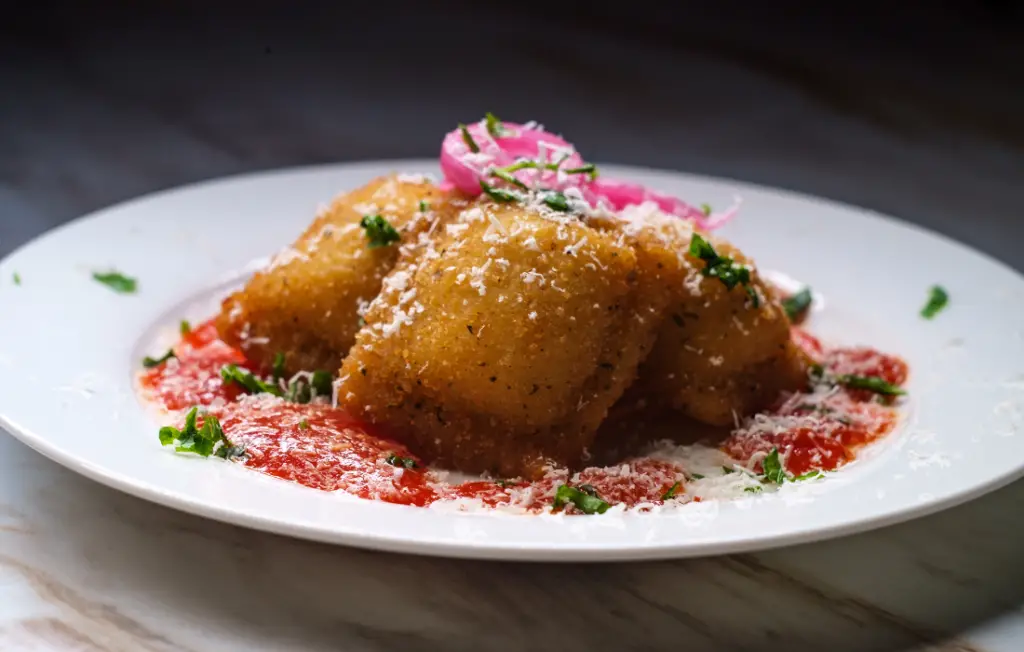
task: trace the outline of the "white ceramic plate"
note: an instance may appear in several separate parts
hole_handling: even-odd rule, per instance
[[[75,221],[18,250],[0,265],[0,423],[16,437],[70,469],[133,495],[215,519],[309,539],[394,551],[478,558],[574,561],[678,557],[752,550],[852,533],[936,511],[1004,485],[1024,472],[1024,437],[1018,431],[1024,418],[1024,279],[1002,265],[942,237],[865,211],[780,191],[665,172],[602,165],[603,174],[637,180],[697,202],[723,206],[740,194],[744,211],[722,233],[756,258],[761,269],[778,270],[811,284],[824,300],[813,315],[811,330],[831,342],[868,345],[902,355],[911,364],[910,395],[899,430],[826,481],[731,502],[705,502],[662,513],[588,517],[462,514],[384,504],[306,489],[226,463],[175,455],[157,443],[157,419],[133,394],[133,375],[164,329],[175,328],[180,318],[206,318],[224,291],[305,228],[317,207],[338,193],[391,170],[434,172],[428,161],[397,161],[283,171],[205,183],[132,201]],[[91,272],[110,267],[140,278],[137,295],[118,295],[91,279]],[[918,317],[931,285],[938,283],[949,289],[952,304],[932,322]]]

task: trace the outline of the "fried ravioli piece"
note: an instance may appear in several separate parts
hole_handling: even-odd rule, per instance
[[[381,215],[400,233],[402,247],[415,242],[418,234],[428,229],[445,212],[447,197],[433,184],[419,176],[394,175],[375,179],[366,185],[336,198],[291,246],[279,253],[267,268],[255,274],[244,288],[225,299],[215,325],[227,343],[240,347],[250,359],[269,368],[278,352],[283,353],[288,374],[303,370],[335,370],[352,345],[360,325],[359,309],[378,295],[382,280],[398,260],[400,245],[370,247],[366,230],[359,225],[365,215]]]
[[[688,223],[645,206],[623,210],[619,218],[601,219],[599,228],[619,233],[636,248],[644,282],[664,290],[666,310],[653,350],[641,368],[639,378],[625,400],[645,400],[665,403],[702,422],[720,427],[734,424],[737,419],[769,406],[784,391],[801,389],[806,385],[809,360],[791,339],[790,324],[771,286],[762,279],[750,260],[729,243],[703,235],[718,254],[750,269],[750,283],[729,289],[721,279],[701,273],[708,264],[688,253],[694,231]],[[756,301],[748,294],[747,286],[756,294]]]
[[[636,253],[567,214],[515,205],[501,205],[484,201],[449,223],[435,248],[399,265],[384,281],[383,292],[366,313],[366,325],[342,368],[337,393],[339,404],[405,442],[426,459],[463,472],[489,472],[505,477],[535,477],[547,463],[575,466],[582,461],[606,412],[635,378],[637,366],[653,341],[656,308],[638,282]]]

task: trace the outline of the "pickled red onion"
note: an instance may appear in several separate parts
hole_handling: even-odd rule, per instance
[[[484,120],[466,126],[469,143],[461,128],[449,132],[441,144],[440,163],[445,179],[441,186],[446,189],[454,188],[471,196],[481,194],[481,182],[496,183],[494,169],[514,167],[508,174],[526,187],[564,190],[571,187],[578,188],[585,199],[593,205],[605,204],[613,210],[620,210],[628,206],[652,202],[662,211],[693,222],[698,229],[711,230],[723,225],[738,212],[738,202],[726,211],[711,215],[673,196],[654,191],[642,185],[602,178],[592,178],[590,174],[566,172],[587,165],[571,143],[532,124],[497,123],[502,131],[492,136]]]
[[[673,196],[651,190],[642,185],[602,178],[598,178],[589,183],[584,196],[593,203],[602,200],[606,201],[610,208],[617,211],[631,205],[637,205],[652,201],[662,212],[691,221],[701,230],[712,230],[721,226],[735,216],[739,208],[739,201],[723,212],[709,214]]]
[[[481,192],[480,181],[494,181],[488,172],[493,168],[503,168],[525,159],[544,165],[554,165],[560,162],[563,169],[570,169],[582,166],[584,162],[572,145],[563,139],[536,127],[503,122],[501,135],[491,136],[484,121],[467,125],[467,130],[480,151],[473,152],[459,128],[446,135],[442,144],[440,162],[445,179],[462,192],[475,196]],[[572,186],[579,186],[585,175],[573,175],[546,169],[527,168],[511,173],[520,181],[528,185],[539,185],[547,188],[559,190]]]

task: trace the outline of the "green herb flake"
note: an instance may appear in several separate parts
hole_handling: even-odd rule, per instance
[[[430,210],[430,203],[425,200],[420,200],[418,206],[419,212],[424,213]]]
[[[738,285],[743,285],[755,308],[761,304],[755,289],[749,285],[751,280],[750,271],[747,267],[736,263],[732,258],[719,255],[710,243],[700,235],[695,233],[691,241],[689,250],[690,254],[706,263],[701,272],[703,276],[718,278],[729,291]]]
[[[513,185],[523,189],[528,189],[527,185],[505,169],[499,168],[495,168],[491,170],[491,174],[496,177]]]
[[[230,445],[225,443],[225,444],[219,447],[214,454],[219,458],[227,460],[246,457],[246,446]]]
[[[763,493],[763,487],[759,486],[751,486],[744,489],[745,492],[754,494]]]
[[[793,481],[796,482],[816,479],[824,477],[824,474],[819,470],[813,470],[806,473],[800,475],[793,478]]]
[[[562,212],[567,212],[571,209],[568,200],[564,194],[560,192],[548,192],[543,195],[542,200],[545,205],[554,210]]]
[[[949,298],[947,291],[940,286],[936,285],[931,287],[928,301],[921,311],[921,316],[926,319],[933,319],[948,304]]]
[[[281,379],[285,374],[285,354],[282,352],[276,352],[272,365],[272,377],[275,382]]]
[[[755,288],[749,285],[745,285],[745,290],[751,301],[752,308],[756,308],[760,307],[760,296],[757,292]]]
[[[781,485],[786,481],[786,474],[779,457],[779,453],[778,449],[773,447],[770,453],[766,456],[762,462],[763,473],[764,479],[768,482]]]
[[[143,367],[149,369],[157,366],[171,359],[176,357],[173,349],[169,349],[164,355],[159,358],[153,358],[149,356],[144,357],[143,362],[142,360]]]
[[[809,368],[808,373],[811,379],[815,381],[820,381],[824,378],[825,372],[824,366],[819,363],[813,363]]]
[[[192,327],[189,321],[184,319],[180,321],[179,327],[179,331],[181,336],[185,336],[191,333]]]
[[[782,306],[790,321],[795,321],[801,317],[811,306],[813,299],[810,288],[806,287],[795,294],[788,297],[781,302]]]
[[[118,293],[125,294],[131,294],[137,292],[137,280],[133,278],[126,276],[116,271],[108,272],[94,272],[92,276],[94,280],[105,285],[112,290]]]
[[[412,458],[399,456],[395,453],[391,453],[385,458],[385,462],[390,465],[411,470],[418,467],[417,462]]]
[[[664,501],[674,498],[678,491],[681,487],[681,483],[677,481],[662,495],[661,499]]]
[[[463,140],[472,153],[479,153],[480,149],[470,133],[467,126],[463,123],[458,125]]]
[[[497,138],[508,135],[501,120],[491,112],[487,112],[485,115],[485,122],[487,131],[492,137]]]
[[[556,491],[553,505],[555,509],[560,508],[570,503],[574,505],[584,513],[589,515],[605,513],[610,506],[607,502],[603,500],[597,495],[591,495],[583,491],[578,488],[567,485],[560,485]]]
[[[498,188],[492,186],[481,180],[480,184],[482,191],[495,201],[501,203],[508,203],[522,200],[522,197],[516,193]]]
[[[309,425],[308,421],[306,419],[302,419],[299,424],[298,427],[303,430],[308,430],[310,426]]]
[[[706,216],[710,216],[712,212],[712,207],[707,203],[702,203],[700,206],[701,212]]]
[[[725,466],[722,466],[723,471],[725,475],[731,474],[737,472],[733,468]]]
[[[284,395],[285,399],[291,402],[303,404],[310,403],[315,397],[324,396],[333,396],[333,378],[329,371],[316,370],[307,377],[303,374],[289,383],[287,391]]]
[[[374,215],[367,215],[362,218],[359,225],[364,229],[371,249],[384,247],[400,241],[401,237],[398,231],[385,218],[378,214]]]
[[[22,284],[22,280],[20,275],[18,272],[14,272],[12,276],[12,278],[14,285],[19,286]]]
[[[866,376],[850,375],[838,375],[835,380],[839,384],[848,388],[866,390],[884,396],[898,396],[905,395],[906,391],[900,387],[889,382],[879,377],[873,376]]]
[[[317,370],[313,372],[311,383],[312,386],[319,396],[330,396],[333,392],[333,378],[329,371]]]
[[[561,171],[567,174],[585,174],[589,176],[592,181],[598,177],[598,170],[595,164],[585,163],[584,165],[574,168],[568,168]],[[559,164],[556,164],[555,169],[557,170]]]
[[[697,473],[693,473],[690,475],[691,479],[698,480],[703,479],[706,477],[702,474]]]
[[[234,364],[230,364],[222,367],[220,374],[225,384],[233,382],[237,384],[250,394],[268,393],[279,397],[283,395],[282,390],[277,386],[271,383],[266,382],[257,377],[251,372]]]
[[[169,445],[176,444],[175,451],[183,453],[193,453],[207,458],[216,451],[217,456],[227,459],[232,454],[231,450],[221,453],[224,448],[235,449],[225,438],[221,425],[215,416],[208,414],[203,416],[203,424],[201,428],[197,427],[198,408],[194,407],[186,416],[183,429],[179,429],[172,426],[162,427],[159,432],[159,439],[162,445]]]

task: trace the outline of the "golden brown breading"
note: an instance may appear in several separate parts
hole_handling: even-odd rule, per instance
[[[720,256],[728,256],[751,269],[750,287],[758,294],[757,307],[742,284],[729,289],[720,279],[701,274],[706,263],[688,254],[692,230],[687,222],[649,212],[644,216],[639,208],[625,211],[622,219],[596,222],[601,228],[619,233],[636,248],[645,284],[663,288],[667,307],[654,349],[641,367],[639,380],[628,393],[632,400],[662,401],[700,421],[723,427],[773,402],[783,391],[800,389],[807,384],[807,357],[792,343],[789,322],[771,286],[762,280],[748,258],[730,244],[704,235]]]
[[[424,178],[397,176],[379,177],[365,186],[338,197],[306,230],[294,244],[279,254],[266,269],[257,273],[242,290],[231,295],[224,301],[216,323],[221,337],[230,344],[240,347],[250,359],[268,368],[278,352],[284,353],[287,373],[313,369],[335,370],[353,342],[360,323],[359,307],[373,300],[380,290],[381,281],[394,265],[399,255],[399,245],[369,248],[367,236],[359,221],[366,215],[379,214],[400,232],[403,244],[412,242],[447,210],[445,195]]]
[[[637,282],[635,252],[569,216],[526,207],[482,202],[447,225],[435,248],[399,264],[384,282],[384,290],[366,314],[366,323],[342,368],[338,391],[339,404],[410,445],[420,455],[447,468],[512,476],[534,476],[548,460],[571,466],[580,463],[608,409],[635,378],[637,366],[653,339],[656,307]]]

